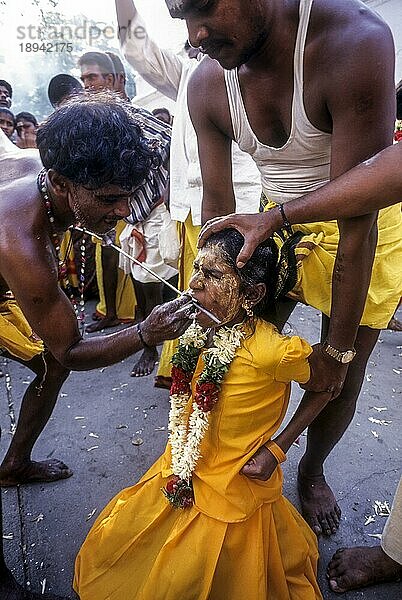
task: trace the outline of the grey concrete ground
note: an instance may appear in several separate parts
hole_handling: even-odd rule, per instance
[[[73,373],[64,386],[54,413],[35,449],[35,458],[57,457],[66,462],[74,471],[74,476],[68,480],[54,484],[25,486],[3,491],[5,519],[4,536],[8,564],[20,582],[30,582],[32,590],[52,592],[74,598],[71,585],[75,555],[98,512],[117,491],[135,482],[161,452],[167,437],[168,392],[153,388],[153,377],[138,379],[129,378],[132,358],[114,366],[85,373]],[[326,564],[336,549],[343,546],[377,544],[386,519],[383,515],[391,503],[400,473],[402,350],[402,334],[384,331],[369,363],[357,413],[348,431],[327,462],[327,473],[343,512],[341,528],[335,536],[321,541],[320,585],[325,599],[333,599],[337,596],[330,592],[325,577]],[[3,368],[10,376],[0,380],[0,425],[3,432],[0,450],[2,457],[9,442],[13,411],[18,414],[21,396],[32,376],[28,370],[12,362],[4,362]],[[304,336],[312,343],[318,339],[319,318],[315,310],[299,307],[292,317],[291,326],[296,333]],[[298,445],[293,447],[285,464],[285,494],[297,507],[296,478],[296,464],[303,451],[305,439],[303,435]],[[398,600],[402,598],[402,587],[396,583],[345,594],[344,599]],[[290,413],[301,393],[295,386]]]

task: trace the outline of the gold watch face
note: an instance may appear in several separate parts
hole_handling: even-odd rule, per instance
[[[353,350],[349,350],[345,352],[344,351],[342,358],[342,363],[348,363],[352,361],[355,355],[355,353]]]

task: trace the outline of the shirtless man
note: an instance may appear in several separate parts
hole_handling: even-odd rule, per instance
[[[183,299],[157,309],[142,324],[108,336],[83,340],[78,328],[76,316],[69,300],[59,287],[58,249],[60,236],[71,225],[78,222],[98,233],[105,233],[116,225],[117,221],[130,213],[129,201],[135,201],[135,190],[140,188],[158,156],[158,149],[151,150],[132,115],[126,111],[122,102],[97,97],[79,100],[56,111],[38,131],[38,146],[45,170],[38,185],[36,179],[42,166],[32,153],[5,154],[1,156],[0,283],[1,304],[0,317],[4,320],[12,309],[19,326],[11,330],[10,339],[0,338],[0,347],[8,349],[7,356],[24,364],[33,370],[36,376],[24,395],[16,431],[0,469],[0,485],[11,486],[22,483],[53,481],[71,476],[73,472],[61,461],[33,462],[31,452],[34,444],[49,419],[60,389],[70,370],[87,370],[109,365],[122,360],[149,344],[176,337],[185,328],[186,319],[174,312],[184,303]],[[6,295],[8,289],[12,292],[23,314]],[[31,328],[43,342],[45,347],[32,336]],[[100,143],[104,136],[107,142]]]
[[[394,48],[390,30],[380,18],[357,0],[247,0],[165,0],[172,17],[186,19],[190,43],[215,59],[202,61],[189,86],[189,109],[197,131],[204,186],[203,220],[234,212],[233,190],[231,180],[230,148],[232,140],[239,141],[241,148],[252,154],[261,172],[265,197],[280,204],[319,187],[390,144],[392,140],[395,107],[394,84]],[[331,300],[323,317],[322,342],[315,347],[312,362],[312,390],[331,390],[336,401],[329,404],[309,428],[307,449],[299,467],[299,489],[304,515],[317,534],[335,532],[339,525],[340,510],[323,474],[323,463],[350,423],[364,376],[365,365],[378,337],[378,329],[359,325],[366,300],[377,239],[376,212],[356,218],[338,220],[340,239],[335,263],[327,271],[326,293],[330,296],[329,282],[333,268]]]
[[[39,188],[36,181],[42,165],[35,152],[7,151],[0,156],[1,229],[0,234],[0,292],[2,296],[11,289],[26,318],[15,311],[18,327],[12,330],[9,340],[0,337],[0,348],[11,346],[14,353],[2,352],[6,356],[29,367],[36,376],[24,395],[16,431],[0,470],[0,483],[6,486],[35,481],[52,481],[72,475],[71,470],[59,461],[33,462],[30,457],[33,445],[49,419],[60,389],[70,370],[86,370],[113,364],[143,348],[144,344],[155,344],[180,335],[189,324],[186,298],[181,298],[161,307],[157,307],[143,323],[110,335],[83,340],[78,328],[76,316],[69,300],[58,285],[60,266],[57,255],[58,237],[71,225],[78,222],[101,234],[106,232],[130,212],[129,203],[135,199],[135,192],[153,166],[158,152],[147,145],[135,120],[118,102],[99,97],[79,100],[56,111],[38,131],[38,145],[44,168]],[[16,584],[6,567],[0,540],[0,597],[21,600],[40,597],[24,591]],[[31,327],[43,341],[46,349],[31,335]],[[31,353],[33,358],[24,360],[17,356]],[[3,299],[0,306],[13,300]],[[103,135],[108,143],[100,144]],[[2,319],[7,314],[0,312]]]

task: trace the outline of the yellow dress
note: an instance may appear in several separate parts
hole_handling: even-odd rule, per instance
[[[314,534],[293,506],[282,495],[282,472],[279,465],[267,482],[248,479],[238,472],[261,445],[265,444],[278,429],[286,412],[290,391],[289,380],[308,381],[309,375],[308,356],[312,350],[309,345],[298,337],[287,338],[280,335],[272,325],[258,320],[255,332],[243,342],[237,352],[223,383],[218,402],[211,413],[209,428],[201,444],[201,457],[193,475],[195,505],[184,510],[172,508],[161,492],[171,472],[169,443],[165,452],[135,486],[123,490],[107,505],[94,524],[77,557],[74,586],[82,600],[314,600],[322,598],[316,580],[317,542]],[[193,381],[193,386],[203,366],[201,357]]]

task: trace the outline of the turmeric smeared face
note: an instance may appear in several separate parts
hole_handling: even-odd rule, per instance
[[[240,292],[240,278],[227,261],[227,256],[219,245],[207,246],[199,250],[194,262],[193,273],[189,284],[193,297],[218,318],[222,324],[233,322],[240,312],[243,296]],[[204,327],[214,326],[214,322],[200,311],[197,316],[197,321]]]

